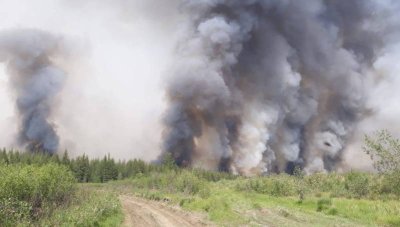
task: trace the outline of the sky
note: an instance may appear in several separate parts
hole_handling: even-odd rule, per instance
[[[73,155],[84,153],[94,156],[100,156],[109,153],[118,158],[139,158],[150,160],[157,156],[159,152],[160,130],[159,125],[164,106],[162,84],[162,78],[166,71],[174,49],[176,32],[174,19],[164,22],[159,22],[157,8],[150,10],[140,1],[133,1],[129,3],[111,4],[116,1],[87,1],[82,5],[80,1],[48,0],[0,0],[0,16],[0,29],[29,28],[45,30],[61,36],[71,44],[71,58],[68,62],[67,82],[61,94],[62,100],[53,114],[61,140],[61,148],[69,150]],[[7,86],[8,77],[4,65],[0,65],[0,147],[15,146],[12,136],[16,134],[15,113],[12,94]]]
[[[0,30],[19,28],[34,28],[48,31],[61,36],[70,44],[69,61],[64,63],[68,68],[66,85],[59,96],[60,101],[52,116],[61,139],[61,150],[68,149],[72,155],[86,153],[93,157],[100,157],[108,153],[117,158],[139,158],[149,161],[159,156],[162,130],[161,119],[165,110],[164,85],[172,60],[184,18],[179,15],[177,1],[137,0],[126,1],[122,0],[91,0],[87,1],[71,0],[0,0]],[[365,133],[369,134],[380,129],[387,129],[400,138],[400,88],[400,65],[398,61],[400,54],[400,45],[389,47],[383,56],[376,61],[375,69],[381,76],[379,81],[372,81],[369,104],[373,114],[361,123],[353,143],[347,148],[352,151],[346,153],[346,159],[352,160],[359,158],[364,161],[355,164],[355,168],[366,168],[368,157],[361,155],[362,138]],[[13,96],[7,85],[9,78],[5,71],[5,66],[0,64],[0,147],[12,147],[16,146],[13,140],[17,128]]]

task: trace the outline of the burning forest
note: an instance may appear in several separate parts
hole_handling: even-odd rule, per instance
[[[163,151],[171,154],[179,165],[205,168],[211,170],[222,170],[247,175],[255,175],[273,172],[292,172],[296,166],[303,168],[308,172],[335,171],[340,167],[343,154],[358,124],[370,111],[366,104],[368,83],[373,76],[373,65],[393,36],[391,32],[394,25],[386,21],[392,12],[375,1],[326,1],[212,0],[204,1],[188,0],[182,4],[182,9],[188,16],[187,30],[178,47],[178,56],[167,89],[169,104],[164,121],[165,125]]]
[[[308,173],[337,171],[342,169],[347,149],[355,140],[360,124],[384,105],[370,105],[371,92],[388,68],[382,60],[398,42],[399,29],[397,15],[399,4],[393,1],[353,0],[174,0],[167,3],[155,0],[145,1],[118,1],[112,3],[107,1],[89,1],[77,8],[75,3],[57,2],[50,4],[46,2],[26,3],[32,10],[52,9],[42,15],[24,14],[24,8],[10,3],[4,22],[0,22],[0,61],[4,76],[0,78],[0,92],[8,91],[0,97],[4,114],[0,120],[0,146],[22,148],[29,151],[41,150],[52,154],[68,149],[76,156],[84,152],[93,158],[110,153],[117,158],[140,158],[148,161],[161,160],[168,155],[180,166],[227,172],[249,176],[283,172],[292,173],[295,168],[302,168]],[[77,44],[73,58],[76,63],[59,63],[66,54],[65,37]],[[57,17],[47,14],[53,10],[60,13]],[[88,19],[76,21],[83,16]],[[22,24],[26,29],[14,25]]]
[[[62,0],[0,0],[0,226],[284,226],[400,226],[400,63],[400,0]]]

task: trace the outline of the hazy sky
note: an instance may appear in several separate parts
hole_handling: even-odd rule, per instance
[[[76,0],[0,0],[0,30],[14,28],[33,28],[42,29],[64,37],[71,45],[71,60],[67,64],[68,79],[64,89],[60,96],[61,101],[53,116],[61,141],[61,147],[69,150],[73,153],[85,153],[96,156],[100,156],[109,153],[118,158],[143,158],[149,161],[158,155],[161,132],[160,119],[164,111],[164,98],[163,79],[168,73],[183,18],[179,17],[176,1],[148,0],[133,0],[129,1],[117,0],[80,1]],[[400,136],[400,118],[400,82],[399,47],[391,47],[383,57],[376,62],[375,67],[382,79],[372,82],[370,104],[375,114],[361,124],[356,142],[349,149],[360,150],[360,139],[364,133],[370,133],[375,130],[385,128],[391,130],[395,135]],[[4,65],[0,65],[0,147],[13,146],[13,135],[16,131],[15,116],[12,96],[7,86],[8,77],[4,70]],[[348,157],[358,156],[359,152],[350,152]]]
[[[145,4],[141,1],[120,1],[86,1],[82,6],[81,1],[59,0],[0,0],[0,29],[19,28],[35,28],[45,30],[62,36],[71,43],[72,61],[68,62],[68,77],[66,85],[60,97],[62,101],[53,117],[58,127],[62,148],[68,148],[73,153],[88,153],[94,155],[102,155],[109,152],[117,157],[130,158],[134,157],[149,159],[154,158],[160,150],[158,145],[160,134],[159,122],[163,109],[163,100],[162,77],[166,72],[175,43],[176,17],[163,16],[168,20],[160,21],[160,14],[157,7],[149,7],[151,1]],[[0,65],[0,147],[13,145],[13,136],[11,132],[15,133],[16,129],[14,108],[11,95],[6,85],[8,78],[4,71],[4,65]]]

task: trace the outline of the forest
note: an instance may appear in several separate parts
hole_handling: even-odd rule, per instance
[[[292,176],[284,173],[253,177],[240,176],[225,172],[215,172],[177,166],[172,158],[166,157],[162,163],[147,163],[141,160],[117,161],[108,155],[101,159],[92,159],[85,154],[71,159],[66,151],[60,155],[52,155],[41,152],[21,152],[3,149],[0,153],[0,226],[16,226],[44,225],[119,226],[122,222],[124,215],[121,204],[121,195],[128,195],[178,206],[187,211],[206,214],[207,220],[218,225],[246,225],[251,223],[268,224],[271,220],[263,218],[263,211],[267,208],[274,218],[284,226],[304,223],[300,226],[333,226],[339,223],[349,226],[400,226],[400,189],[399,140],[392,137],[387,131],[382,131],[372,137],[366,137],[364,151],[374,158],[376,171],[370,173],[354,171],[342,173],[323,173],[305,174],[301,168],[297,168]],[[251,211],[254,217],[246,215]]]

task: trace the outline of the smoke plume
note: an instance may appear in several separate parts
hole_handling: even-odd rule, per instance
[[[10,87],[15,97],[15,104],[19,119],[18,144],[31,151],[43,151],[53,153],[57,151],[59,144],[59,138],[57,134],[55,125],[50,119],[55,103],[55,97],[61,90],[65,76],[64,72],[53,63],[53,58],[59,54],[59,39],[48,33],[38,30],[7,30],[0,32],[0,63],[5,63],[7,67],[7,72],[10,77]]]
[[[382,53],[384,46],[394,37],[389,34],[395,25],[384,20],[394,13],[376,1],[352,0],[343,1],[327,0],[184,0],[181,9],[190,19],[178,48],[178,55],[167,85],[168,108],[164,118],[163,151],[172,155],[178,165],[200,167],[212,170],[223,170],[246,175],[263,174],[270,172],[292,172],[297,165],[309,172],[338,170],[341,164],[343,153],[352,137],[358,123],[368,115],[367,98],[367,83],[372,75],[373,64]]]

